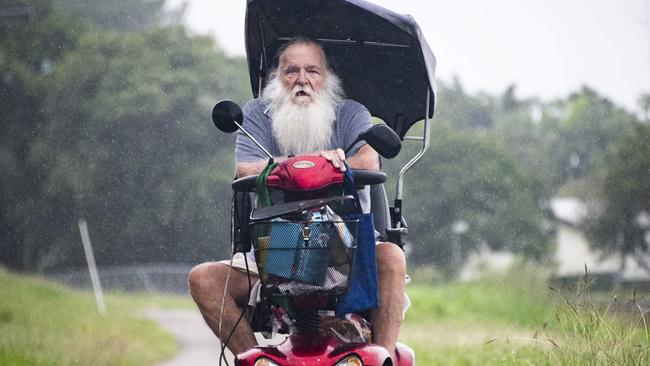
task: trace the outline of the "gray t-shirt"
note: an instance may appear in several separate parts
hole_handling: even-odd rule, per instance
[[[330,141],[329,150],[338,148],[345,149],[357,138],[359,134],[371,127],[371,116],[367,109],[359,103],[345,98],[336,108],[336,119],[334,123],[334,132]],[[261,99],[254,99],[246,104],[243,109],[244,115],[243,127],[263,146],[274,156],[281,156],[280,152],[272,132],[271,121],[267,108]],[[249,162],[269,159],[255,143],[242,132],[238,131],[236,150],[236,163]],[[359,143],[350,151],[349,156],[354,155],[364,143]]]
[[[360,133],[365,131],[372,126],[370,113],[361,103],[345,98],[336,108],[336,119],[334,123],[334,132],[331,139],[329,148],[334,149],[338,148],[345,149],[354,142]],[[272,132],[271,121],[267,107],[260,98],[252,100],[245,105],[243,109],[244,118],[243,127],[266,149],[275,157],[281,154]],[[267,160],[268,156],[249,138],[240,130],[237,135],[236,152],[236,163]],[[359,192],[360,203],[364,212],[369,212],[369,189],[365,189]],[[353,156],[366,142],[359,142],[351,149],[347,156]]]

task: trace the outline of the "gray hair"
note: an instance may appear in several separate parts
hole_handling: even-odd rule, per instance
[[[345,95],[340,78],[336,74],[328,65],[327,58],[321,43],[312,39],[300,36],[291,39],[282,45],[277,51],[275,59],[277,64],[268,73],[266,86],[262,92],[262,97],[272,109],[276,106],[279,100],[271,97],[278,95],[271,92],[271,89],[276,89],[280,87],[279,79],[281,75],[280,69],[281,63],[281,57],[288,48],[295,45],[312,45],[318,48],[324,61],[325,73],[325,84],[323,89],[326,97],[329,102],[337,104],[345,97]]]

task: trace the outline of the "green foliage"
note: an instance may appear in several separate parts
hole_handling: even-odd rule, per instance
[[[85,216],[90,223],[92,236],[99,245],[98,260],[104,264],[128,261],[121,254],[130,250],[129,261],[141,262],[155,256],[160,261],[197,261],[209,254],[216,257],[214,238],[226,236],[215,231],[227,232],[227,222],[216,228],[215,209],[227,212],[229,203],[226,183],[232,170],[231,162],[222,158],[230,156],[231,137],[216,134],[204,112],[210,108],[200,101],[211,94],[218,100],[222,90],[235,89],[218,79],[220,63],[227,63],[224,57],[211,50],[213,46],[208,38],[190,38],[182,28],[155,28],[139,33],[89,33],[82,37],[78,48],[66,55],[52,79],[52,87],[44,105],[51,122],[42,135],[32,146],[32,161],[51,168],[45,178],[44,193],[51,198],[65,197],[71,215],[62,220],[61,225],[74,228],[74,219]],[[79,251],[66,246],[78,233],[73,229],[43,258],[42,267],[83,264]],[[219,243],[223,249],[228,243]],[[77,99],[80,91],[84,98]]]
[[[0,35],[0,118],[0,201],[0,240],[3,248],[0,252],[0,261],[18,268],[33,268],[37,254],[34,228],[41,226],[42,201],[38,195],[40,181],[47,168],[33,163],[28,156],[33,141],[47,123],[47,117],[42,113],[52,72],[65,54],[76,47],[83,27],[74,19],[64,19],[51,12],[51,2],[45,0],[35,2],[17,1],[4,2],[3,6],[14,6],[34,10],[28,15],[2,19]]]
[[[545,109],[541,127],[547,133],[549,141],[541,152],[547,155],[550,163],[548,171],[553,177],[551,184],[555,187],[559,187],[572,179],[580,178],[589,174],[597,163],[604,159],[611,143],[626,129],[632,126],[636,119],[633,115],[618,107],[589,88],[584,88],[579,92],[574,94],[567,100],[552,104]]]
[[[449,86],[441,82],[438,83],[438,99],[440,102],[436,111],[436,119],[458,128],[478,130],[486,130],[492,128],[494,124],[494,117],[492,112],[494,108],[492,98],[483,94],[475,96],[466,93],[458,79],[454,79],[453,84]]]
[[[439,124],[433,127],[431,146],[413,176],[405,188],[406,210],[409,226],[409,237],[413,242],[413,254],[410,259],[417,264],[434,264],[451,266],[449,261],[457,239],[461,242],[463,257],[483,243],[493,249],[506,249],[540,259],[547,253],[548,239],[540,224],[544,216],[539,204],[542,199],[538,183],[522,171],[498,140],[493,137],[463,133]],[[460,220],[467,222],[470,229],[460,238],[456,238],[452,227]]]
[[[646,122],[650,121],[650,93],[645,93],[647,94],[642,94],[638,99],[638,103],[641,110],[643,114],[643,118]]]
[[[147,261],[194,262],[222,257],[227,252],[229,187],[232,172],[233,138],[216,133],[209,121],[209,111],[215,101],[224,97],[244,103],[250,96],[245,59],[225,57],[210,38],[191,35],[163,9],[163,0],[113,0],[92,2],[76,0],[3,1],[3,6],[31,6],[27,16],[1,19],[0,31],[0,170],[0,261],[18,269],[45,270],[83,264],[76,223],[79,218],[87,218],[100,265]],[[537,259],[547,258],[552,247],[544,213],[545,203],[563,187],[577,187],[590,191],[598,182],[593,166],[606,161],[610,143],[637,119],[587,87],[565,100],[548,103],[517,98],[515,85],[498,96],[466,93],[458,79],[450,85],[439,84],[439,102],[431,147],[405,184],[405,212],[413,245],[412,264],[437,264],[451,272],[455,266],[448,258],[462,259],[479,246],[513,251]],[[461,220],[470,224],[467,233],[456,235],[451,228]],[[397,161],[402,163],[416,152],[407,146]],[[606,232],[619,230],[603,221],[599,230]],[[397,176],[394,164],[386,162],[388,174]],[[640,106],[647,113],[647,105],[641,97]]]
[[[599,215],[591,220],[586,225],[588,234],[593,243],[598,247],[608,252],[617,252],[624,255],[633,254],[647,253],[648,247],[647,237],[650,232],[650,185],[650,126],[645,124],[637,124],[634,128],[627,130],[615,143],[612,150],[612,156],[602,168],[604,172],[604,181],[601,191],[601,209]]]
[[[482,243],[493,249],[506,249],[539,259],[547,257],[553,247],[548,231],[550,223],[545,216],[547,204],[559,191],[576,193],[583,197],[593,198],[602,176],[596,166],[607,159],[609,147],[618,136],[635,123],[636,117],[602,97],[589,88],[584,88],[567,99],[545,104],[534,99],[523,100],[516,97],[516,88],[512,85],[499,97],[482,94],[468,95],[457,80],[451,86],[441,83],[438,88],[440,104],[434,121],[431,148],[407,180],[405,187],[405,213],[410,225],[410,238],[413,243],[412,261],[440,264],[449,268],[456,265],[459,245],[462,258]],[[459,237],[452,234],[453,225],[460,221],[469,222],[469,231]],[[414,155],[415,151],[406,146],[401,157]]]
[[[166,0],[105,0],[99,1],[77,0],[54,0],[55,9],[60,13],[65,15],[82,19],[86,22],[95,26],[106,29],[119,29],[130,30],[143,28],[158,23],[163,15],[163,7]]]
[[[0,260],[16,268],[39,271],[84,263],[75,221],[83,217],[88,219],[99,265],[140,261],[178,261],[193,262],[223,256],[228,244],[226,240],[215,240],[228,237],[229,190],[226,183],[231,179],[233,138],[216,132],[209,119],[209,111],[215,101],[226,97],[242,102],[248,98],[244,60],[226,58],[209,37],[191,36],[183,27],[154,25],[132,32],[99,30],[81,26],[82,21],[69,15],[65,20],[55,13],[44,11],[52,7],[45,1],[36,5],[38,16],[28,21],[10,23],[11,32],[2,33],[0,92],[3,98],[0,155],[1,239],[3,245]]]
[[[92,294],[75,291],[37,279],[12,274],[0,268],[0,364],[20,366],[57,365],[138,365],[152,364],[169,357],[176,351],[175,340],[149,320],[135,318],[138,308],[133,301],[120,300],[118,306],[108,297],[108,316],[98,315]]]

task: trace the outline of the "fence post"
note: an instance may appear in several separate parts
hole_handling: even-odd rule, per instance
[[[104,300],[103,293],[95,261],[86,221],[84,219],[80,219],[78,223],[81,235],[82,242],[85,254],[93,288],[99,313],[105,315],[107,312],[106,306]]]

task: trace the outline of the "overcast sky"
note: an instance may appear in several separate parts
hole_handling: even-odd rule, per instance
[[[469,92],[482,91],[501,94],[510,84],[517,84],[519,97],[541,97],[544,101],[565,97],[585,84],[629,109],[636,109],[638,95],[650,92],[650,0],[464,0],[442,1],[404,0],[376,0],[375,3],[394,11],[413,15],[420,26],[438,61],[437,77],[449,82],[455,74]],[[244,55],[244,32],[245,0],[187,0],[189,7],[184,21],[198,33],[211,33],[230,55]],[[172,7],[184,0],[169,0]]]

